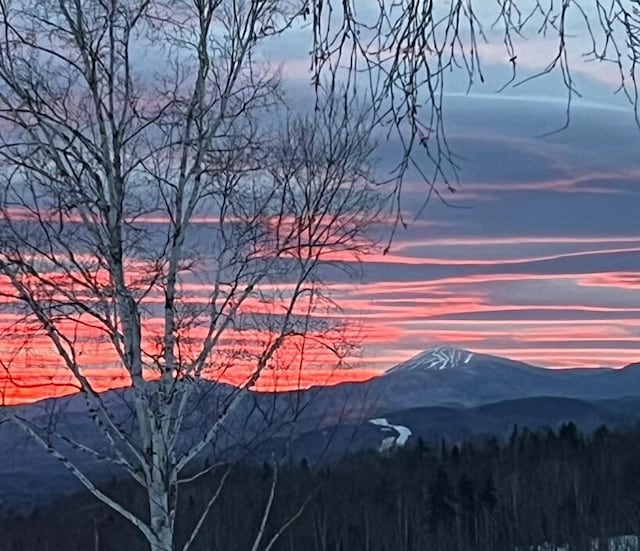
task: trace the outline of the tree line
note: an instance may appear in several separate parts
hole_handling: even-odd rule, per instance
[[[265,549],[276,551],[386,551],[514,549],[550,542],[567,545],[572,549],[588,549],[594,539],[640,533],[640,429],[613,432],[604,427],[587,436],[580,433],[572,422],[557,429],[534,432],[516,427],[504,443],[493,437],[458,443],[413,441],[407,447],[383,454],[372,451],[357,452],[332,465],[312,465],[306,460],[287,463],[274,474],[275,464],[238,465],[231,471],[215,468],[183,489],[178,507],[175,545],[182,545],[197,513],[208,501],[212,488],[220,487],[220,476],[228,476],[207,523],[203,525],[191,548],[197,550],[236,550]],[[25,515],[0,520],[0,551],[83,549],[101,551],[146,549],[145,539],[132,525],[87,493],[69,496]],[[132,481],[113,480],[104,485],[104,491],[144,514],[145,492]],[[274,503],[266,524],[262,526],[263,514],[271,497]]]

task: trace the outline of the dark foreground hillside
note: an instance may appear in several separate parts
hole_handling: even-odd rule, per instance
[[[334,466],[315,469],[305,461],[280,469],[275,502],[261,549],[284,523],[303,507],[302,513],[272,548],[276,551],[344,551],[501,550],[549,542],[570,544],[572,550],[589,549],[593,539],[640,532],[640,431],[611,432],[603,427],[588,437],[581,436],[572,424],[564,425],[558,432],[517,430],[504,445],[493,439],[456,445],[418,443],[385,455],[369,452],[350,456]],[[71,550],[134,551],[146,548],[132,526],[82,493],[60,500],[55,506],[33,512],[28,517],[6,518],[0,522],[0,551]],[[272,472],[268,464],[261,467],[238,467],[233,471],[192,549],[211,551],[251,550],[272,481]],[[185,540],[187,531],[196,521],[192,512],[199,511],[216,488],[221,472],[214,472],[181,489],[178,525],[179,544]],[[113,481],[107,487],[108,492],[142,507],[141,489],[132,484]]]

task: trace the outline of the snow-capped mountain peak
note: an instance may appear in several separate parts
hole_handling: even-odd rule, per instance
[[[387,373],[399,371],[426,370],[440,370],[465,367],[475,354],[467,350],[446,346],[438,346],[434,348],[428,349],[388,370]]]

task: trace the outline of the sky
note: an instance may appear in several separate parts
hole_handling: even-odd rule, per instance
[[[566,122],[567,94],[560,70],[518,86],[519,82],[544,69],[557,52],[554,38],[538,36],[515,42],[519,78],[510,86],[498,93],[512,73],[500,36],[488,31],[489,42],[480,44],[485,81],[468,89],[463,73],[450,74],[445,97],[446,132],[452,151],[461,157],[457,192],[445,195],[447,206],[434,198],[423,208],[427,185],[417,174],[409,175],[402,197],[407,219],[419,211],[417,220],[396,234],[389,254],[363,258],[361,285],[342,294],[342,302],[355,321],[362,319],[364,340],[363,365],[379,368],[389,367],[430,347],[443,344],[509,357],[545,367],[619,367],[640,360],[640,223],[637,216],[640,203],[640,132],[626,98],[618,91],[620,78],[614,65],[584,61],[582,54],[591,48],[580,19],[569,21],[568,58],[578,94],[573,97],[568,128],[558,132]],[[305,79],[304,59],[283,58],[285,73],[293,82]],[[398,156],[396,145],[382,142],[381,172]]]
[[[363,284],[345,300],[354,313],[362,312],[370,332],[364,359],[377,365],[390,365],[432,346],[442,344],[505,356],[547,367],[569,367],[622,366],[638,359],[638,339],[640,335],[640,224],[636,218],[640,201],[640,159],[635,158],[640,137],[629,112],[605,105],[575,105],[569,129],[544,139],[537,136],[556,128],[562,120],[564,107],[561,99],[471,96],[448,99],[448,136],[453,150],[462,157],[459,191],[446,197],[448,205],[432,199],[415,222],[396,236],[389,255],[363,259]],[[404,208],[421,204],[426,184],[417,178],[404,188]]]
[[[499,33],[487,29],[488,43],[478,44],[483,62],[484,84],[477,81],[469,91],[464,73],[449,74],[444,98],[447,137],[453,152],[460,156],[459,185],[455,194],[444,193],[448,206],[434,198],[422,209],[427,186],[417,174],[409,174],[403,190],[402,203],[408,218],[419,212],[417,220],[396,234],[389,254],[362,258],[362,284],[356,288],[335,286],[337,294],[354,323],[363,323],[362,365],[382,370],[433,346],[445,345],[505,356],[549,368],[621,366],[640,360],[640,223],[637,216],[640,205],[640,132],[627,99],[619,92],[620,77],[614,64],[588,62],[583,56],[591,47],[580,17],[568,21],[567,52],[575,87],[568,128],[559,132],[566,120],[567,94],[560,71],[519,84],[544,69],[557,53],[557,38],[536,36],[513,42],[518,58],[518,79],[498,93],[513,74]],[[282,59],[284,72],[294,88],[305,82],[307,60],[290,53],[307,51],[294,45],[304,37],[291,34]],[[381,175],[397,160],[398,144],[381,140]],[[492,22],[487,4],[479,18]],[[583,7],[592,18],[589,3]]]
[[[331,375],[330,381],[368,378],[430,347],[445,345],[499,355],[551,368],[621,366],[640,360],[640,223],[637,216],[640,203],[640,131],[633,118],[633,111],[616,90],[619,83],[612,67],[581,61],[582,37],[577,33],[571,59],[580,98],[573,98],[569,128],[555,133],[565,122],[566,92],[558,73],[497,92],[512,73],[498,39],[481,45],[485,82],[467,91],[465,79],[452,74],[444,96],[447,136],[452,151],[459,156],[459,183],[454,194],[444,192],[447,205],[435,198],[424,205],[428,185],[416,173],[408,172],[401,197],[406,220],[416,219],[395,234],[389,253],[362,257],[357,282],[337,279],[328,283],[347,323],[356,329],[363,345],[351,371]],[[301,104],[311,98],[308,68],[308,34],[294,29],[266,53],[281,65],[291,99]],[[517,44],[522,77],[543,69],[554,52],[551,39],[536,38]],[[31,378],[20,394],[22,400],[69,391],[51,386],[49,378]],[[398,143],[380,138],[378,173],[383,178],[398,159]],[[301,384],[329,382],[325,373],[307,372]],[[108,388],[113,374],[105,370],[98,387]]]

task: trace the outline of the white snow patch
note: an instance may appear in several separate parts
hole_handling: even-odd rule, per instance
[[[434,348],[426,350],[410,359],[388,370],[388,372],[401,371],[407,371],[424,369],[431,370],[440,370],[454,368],[468,364],[475,354],[466,350],[445,346],[439,346]]]
[[[401,447],[405,446],[409,438],[412,434],[412,432],[408,427],[400,425],[391,425],[386,418],[376,418],[369,420],[369,423],[383,428],[383,431],[395,431],[395,435],[384,438],[379,449],[380,452],[386,451],[395,447]]]
[[[636,535],[621,535],[607,538],[603,540],[597,539],[592,539],[590,543],[590,551],[640,551],[640,537]],[[574,551],[569,545],[558,545],[546,542],[535,546],[521,547],[516,548],[515,551]]]

